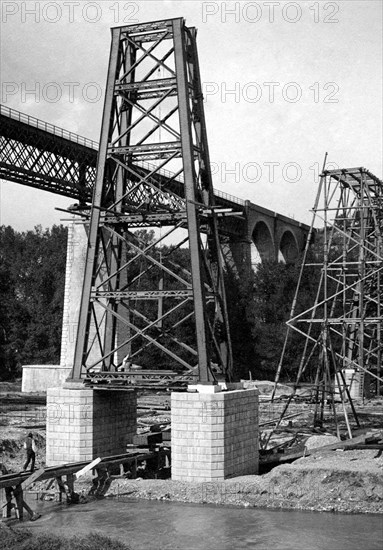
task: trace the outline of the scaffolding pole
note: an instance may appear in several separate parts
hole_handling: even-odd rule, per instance
[[[341,401],[349,435],[351,431],[345,403],[349,403],[357,425],[358,421],[352,399],[362,399],[372,391],[379,395],[382,381],[381,372],[383,344],[382,339],[382,296],[383,250],[382,241],[383,219],[383,182],[364,168],[346,168],[334,170],[323,170],[313,211],[313,223],[321,219],[322,227],[316,230],[316,245],[310,253],[308,244],[304,256],[281,358],[276,374],[275,387],[282,375],[289,339],[293,331],[299,333],[304,341],[293,392],[285,406],[277,425],[279,425],[300,383],[314,377],[316,412],[315,416],[318,421],[318,406],[322,419],[325,400],[333,407],[335,425],[337,426],[335,401]],[[299,312],[297,303],[303,290],[301,286],[308,268],[311,274],[314,268],[317,285],[316,297],[311,307]]]

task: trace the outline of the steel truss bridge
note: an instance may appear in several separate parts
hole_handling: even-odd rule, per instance
[[[140,374],[155,385],[160,381],[215,383],[212,361],[218,363],[228,382],[233,378],[233,363],[225,291],[223,261],[226,245],[240,248],[259,236],[260,249],[272,249],[270,260],[279,248],[301,250],[309,228],[295,221],[213,189],[207,141],[195,29],[186,27],[182,18],[112,28],[112,41],[99,150],[95,142],[6,107],[1,106],[0,157],[0,178],[66,196],[80,201],[77,213],[88,228],[88,244],[72,380],[93,383],[131,381],[137,379],[137,373],[128,372],[131,361],[139,361],[142,353],[154,349],[159,362],[169,361],[170,370]],[[160,234],[150,243],[133,233],[132,228],[161,228]],[[184,244],[188,244],[190,269],[180,266],[176,255]],[[163,239],[170,235],[178,241],[170,247],[166,259],[159,252]],[[99,360],[95,362],[90,359],[95,339],[100,350]],[[153,288],[142,290],[142,284],[149,275],[155,282]],[[90,336],[91,323],[95,328],[95,338]]]
[[[99,144],[95,141],[0,104],[0,178],[6,180],[64,196],[77,200],[82,204],[91,204],[96,176],[96,167]],[[173,189],[182,196],[184,187],[182,174],[178,174],[162,168],[153,175],[159,183]],[[217,205],[242,211],[248,201],[214,189],[215,200]],[[154,165],[144,161],[135,163],[136,170],[146,175],[153,173]],[[226,231],[237,232],[234,228]]]
[[[77,200],[82,205],[91,205],[95,181],[98,147],[99,143],[24,113],[0,104],[0,178]],[[217,206],[230,209],[237,215],[228,212],[220,214],[220,234],[225,237],[231,248],[239,243],[245,243],[245,248],[253,242],[258,250],[262,260],[274,260],[280,255],[287,261],[295,258],[289,258],[288,247],[293,248],[293,255],[304,248],[304,243],[309,231],[309,227],[293,219],[233,195],[214,189],[215,202]],[[182,196],[184,184],[182,174],[176,175],[163,167],[152,174],[161,184],[171,186]],[[153,172],[153,164],[142,161],[137,164],[137,169],[146,174]],[[145,223],[154,221],[148,213]],[[139,224],[141,218],[136,218],[135,223]]]

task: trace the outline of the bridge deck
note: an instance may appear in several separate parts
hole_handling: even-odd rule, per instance
[[[98,150],[98,143],[87,138],[0,104],[0,178],[10,181],[44,190],[78,200],[83,203],[90,203],[92,199]],[[254,209],[267,216],[277,218],[281,221],[308,230],[308,226],[293,219],[230,194],[214,189],[216,205],[226,208],[231,208],[235,211],[245,213],[248,208]],[[183,197],[183,180],[181,175],[176,176],[168,170],[160,169],[161,185],[169,186],[169,190]],[[231,233],[239,235],[241,222],[237,218],[236,222],[227,220],[225,224]],[[153,170],[153,165],[146,162],[139,162],[134,167],[139,171],[148,174]]]
[[[87,182],[87,189],[80,189],[84,182],[76,182],[69,176],[79,176],[78,169],[83,164],[89,169],[95,169],[98,150],[98,143],[69,131],[2,105],[0,105],[0,120],[1,124],[0,135],[0,178],[35,187],[77,199],[85,199],[88,203],[92,199],[93,181]],[[41,173],[43,158],[35,157],[38,150],[42,156],[44,152],[52,154],[52,161],[60,164],[60,159],[66,159],[77,165],[77,170],[64,173],[59,173],[55,176]],[[244,206],[247,201],[215,189],[215,194],[218,204],[236,206]],[[178,192],[183,186],[183,180],[181,176],[176,176],[170,171],[161,168],[160,173],[167,182],[172,181],[174,186],[178,187]],[[155,166],[145,162],[141,162],[136,165],[149,174]],[[17,154],[12,154],[7,144],[17,145],[25,147],[24,155],[20,149]],[[25,153],[28,148],[35,149],[33,158],[29,163]],[[49,169],[54,172],[54,166],[50,164]]]

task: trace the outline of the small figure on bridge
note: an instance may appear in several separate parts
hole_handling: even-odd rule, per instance
[[[121,371],[129,370],[131,368],[132,364],[132,362],[130,358],[130,354],[128,353],[123,359],[121,366],[116,370]]]
[[[150,208],[151,200],[151,196],[149,192],[149,191],[146,190],[144,196],[144,208],[146,212],[149,212]]]
[[[32,472],[33,474],[35,465],[36,449],[35,441],[32,433],[29,433],[24,443],[24,449],[26,449],[27,455],[26,461],[23,467],[24,471],[28,468],[29,463],[31,462],[31,474]]]

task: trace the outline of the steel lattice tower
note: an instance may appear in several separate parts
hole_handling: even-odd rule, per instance
[[[148,383],[160,380],[214,382],[211,361],[217,361],[222,367],[228,381],[232,375],[232,360],[218,228],[219,209],[215,207],[211,175],[196,43],[196,29],[186,27],[182,18],[113,28],[95,187],[89,223],[88,245],[72,380],[129,379],[131,373],[121,372],[124,357],[139,364],[142,351],[154,347],[161,357],[167,357],[172,366],[168,371],[142,371]],[[182,268],[173,257],[185,243],[189,245],[190,269]],[[96,339],[102,351],[99,362],[91,364],[87,356]],[[150,241],[133,230],[156,228],[155,237]],[[173,240],[164,259],[159,251],[163,240],[171,235]],[[143,281],[150,276],[153,287],[144,289]]]
[[[320,250],[313,259],[309,257],[310,238],[305,251],[299,281],[293,304],[284,348],[276,377],[278,382],[284,362],[284,356],[291,329],[304,336],[304,346],[296,381],[297,386],[308,367],[316,369],[317,406],[321,402],[321,415],[323,419],[323,405],[328,396],[334,395],[335,387],[339,388],[342,403],[349,401],[355,414],[345,378],[345,369],[353,369],[357,377],[363,379],[365,373],[375,380],[378,394],[380,386],[383,351],[382,333],[383,329],[383,297],[382,293],[383,273],[383,182],[364,168],[325,170],[322,175],[314,209],[312,228],[317,220],[322,221],[322,229],[318,230],[316,240],[322,241]],[[302,282],[308,269],[314,270],[319,269],[316,299],[309,309],[298,312],[297,305]],[[282,415],[286,412],[290,398]],[[320,413],[316,409],[315,416]]]

